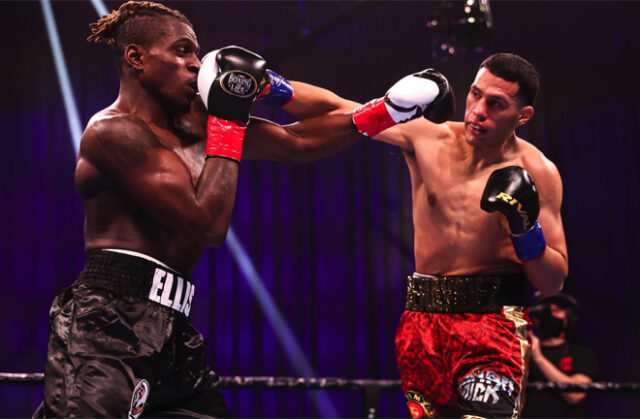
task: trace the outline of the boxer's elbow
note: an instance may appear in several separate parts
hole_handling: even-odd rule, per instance
[[[564,284],[566,278],[568,273],[566,270],[560,270],[562,271],[548,273],[544,279],[539,281],[536,287],[540,292],[543,298],[550,297],[557,294],[562,291]]]
[[[224,244],[227,234],[228,230],[228,226],[224,229],[201,226],[201,228],[199,231],[195,231],[191,234],[189,238],[191,243],[201,247],[219,247]]]
[[[558,282],[548,284],[548,285],[543,286],[539,286],[538,288],[539,292],[540,290],[541,298],[547,298],[555,295],[562,291],[564,281],[560,282],[562,283],[556,283]]]
[[[203,228],[204,233],[200,239],[200,244],[204,247],[220,247],[225,243],[229,227],[229,222],[224,223],[218,222],[219,223],[214,223],[207,228]]]
[[[558,293],[563,289],[564,282],[568,275],[568,259],[565,254],[547,246],[546,251],[542,257],[532,261],[524,263],[524,270],[529,280],[536,289],[541,293],[544,298],[549,297]]]
[[[285,126],[281,133],[281,141],[277,151],[277,161],[293,165],[309,163],[334,154],[363,138],[355,129],[351,122],[351,115],[340,115],[303,121]]]
[[[318,157],[318,146],[302,137],[290,136],[286,142],[283,142],[277,150],[271,150],[274,155],[270,156],[271,160],[290,165],[299,165],[309,163],[317,159]]]
[[[218,234],[209,236],[203,241],[202,246],[205,247],[219,247],[223,245],[225,243],[226,239],[226,231],[225,234]]]
[[[555,294],[559,293],[563,289],[565,281],[568,276],[568,260],[565,254],[559,254],[561,256],[556,268],[554,269],[550,275],[551,279],[551,285],[553,293]]]
[[[319,158],[317,151],[313,145],[305,142],[306,141],[297,140],[299,141],[294,142],[289,145],[289,149],[286,154],[283,158],[282,162],[286,164],[293,165],[297,165],[306,164],[314,161]]]
[[[179,233],[186,238],[189,242],[201,247],[218,247],[225,243],[230,221],[230,214],[214,216],[210,214],[203,214],[189,219],[184,219],[182,224],[179,228]]]

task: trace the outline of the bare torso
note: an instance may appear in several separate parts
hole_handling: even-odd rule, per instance
[[[86,147],[81,147],[78,159],[75,176],[76,187],[84,203],[86,215],[85,222],[85,249],[114,248],[139,252],[157,259],[182,273],[187,274],[191,271],[203,251],[203,247],[167,228],[165,224],[155,220],[153,216],[139,207],[122,188],[116,181],[95,166],[87,154],[91,154],[92,139],[87,139]],[[188,171],[194,186],[204,165],[204,142],[190,134],[175,128],[169,130],[145,123],[160,147],[163,147],[176,155]],[[89,123],[83,141],[95,123],[104,125],[119,124],[129,116],[112,107],[106,109],[95,115]],[[128,141],[130,147],[137,147],[134,134],[131,138],[122,137],[122,141]]]
[[[462,123],[447,123],[447,133],[440,138],[425,137],[414,141],[414,153],[404,151],[411,178],[412,186],[415,260],[417,272],[435,275],[452,275],[482,273],[513,273],[522,272],[521,264],[517,261],[510,240],[503,227],[497,214],[484,212],[480,207],[480,200],[489,175],[495,169],[511,165],[526,166],[526,154],[522,154],[522,140],[516,140],[514,147],[519,149],[506,152],[501,161],[488,165],[482,164],[474,165],[462,144],[463,140]]]

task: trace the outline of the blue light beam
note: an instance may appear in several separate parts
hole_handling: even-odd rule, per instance
[[[91,2],[99,16],[102,17],[108,14],[109,13],[108,9],[102,0],[91,0]]]
[[[263,312],[272,325],[288,356],[292,361],[299,373],[305,377],[309,378],[314,376],[314,372],[312,368],[294,335],[263,283],[260,276],[250,258],[243,247],[234,231],[230,228],[228,232],[226,242],[239,267],[254,293],[257,297]]]
[[[244,276],[258,300],[263,312],[272,326],[282,346],[298,373],[307,378],[314,377],[315,373],[292,331],[283,317],[265,286],[253,263],[241,244],[233,229],[229,227],[226,243]],[[317,395],[317,405],[322,417],[333,418],[340,417],[336,409],[327,394],[320,392]]]
[[[41,0],[41,4],[44,16],[49,39],[53,55],[60,86],[62,93],[69,126],[76,154],[79,150],[80,140],[82,132],[79,115],[75,102],[65,61],[54,17],[49,0]]]

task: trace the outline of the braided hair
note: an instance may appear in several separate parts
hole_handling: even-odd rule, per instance
[[[90,42],[104,42],[113,47],[119,59],[123,54],[127,44],[136,43],[148,48],[156,38],[162,36],[165,26],[158,23],[157,18],[174,18],[192,27],[191,22],[180,12],[155,2],[134,0],[122,4],[119,8],[104,16],[97,21],[89,25],[91,33],[86,40]]]

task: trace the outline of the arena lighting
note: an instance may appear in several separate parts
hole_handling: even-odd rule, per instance
[[[106,6],[102,0],[91,0],[91,2],[99,16],[103,16],[109,13],[109,12]]]
[[[486,44],[491,39],[493,28],[493,20],[490,7],[489,0],[467,0],[463,2],[443,0],[435,13],[435,18],[427,22],[427,26],[433,33],[432,55],[436,58],[446,59],[451,56],[469,51],[481,52]]]
[[[226,243],[249,284],[260,305],[262,310],[274,329],[288,357],[299,374],[306,378],[314,377],[316,375],[293,333],[274,302],[269,292],[265,287],[254,265],[235,234],[234,230],[230,226],[227,236]],[[335,418],[340,417],[327,394],[317,393],[317,406],[322,417]]]
[[[50,43],[53,55],[59,82],[62,93],[70,131],[76,154],[79,149],[81,134],[82,132],[79,115],[75,102],[65,61],[54,17],[49,0],[41,0],[41,4]]]
[[[260,304],[262,310],[273,327],[282,346],[297,372],[305,377],[314,377],[315,373],[290,328],[278,309],[269,292],[264,285],[254,265],[238,239],[231,225],[228,232],[226,244]],[[75,102],[65,61],[53,13],[51,7],[50,0],[41,0],[42,8],[59,80],[64,100],[68,120],[76,155],[78,153],[82,131],[80,123],[80,119]],[[339,417],[334,405],[326,394],[319,393],[315,400],[320,414],[324,417]],[[108,15],[108,9],[102,0],[90,0],[99,16]]]

